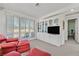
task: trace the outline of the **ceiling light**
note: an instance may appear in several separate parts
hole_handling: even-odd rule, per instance
[[[72,12],[75,10],[73,9],[69,10]]]

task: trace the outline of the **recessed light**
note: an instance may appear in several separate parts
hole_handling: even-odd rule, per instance
[[[69,10],[72,12],[75,10],[73,9]]]

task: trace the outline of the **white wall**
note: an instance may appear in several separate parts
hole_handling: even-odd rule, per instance
[[[37,22],[48,21],[51,19],[53,19],[58,18],[59,20],[60,31],[60,35],[55,35],[46,33],[38,32],[37,33],[37,39],[47,42],[51,44],[53,44],[57,46],[60,46],[64,44],[66,39],[67,41],[68,39],[68,20],[73,19],[77,19],[75,24],[76,26],[75,25],[76,31],[76,36],[75,34],[76,38],[76,41],[79,42],[79,12],[78,14],[74,13],[76,14],[71,14],[66,16],[66,14],[58,15],[48,19],[41,19]],[[64,26],[65,24],[64,28],[65,27],[63,30],[63,20],[64,22]],[[54,24],[53,22],[53,24],[52,27]]]

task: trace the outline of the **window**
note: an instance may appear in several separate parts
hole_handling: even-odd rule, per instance
[[[24,18],[20,18],[20,36],[21,38],[25,38],[25,32],[26,20]]]
[[[12,16],[8,16],[7,14],[6,18],[7,22],[6,24],[7,26],[6,30],[8,30],[6,32],[8,37],[11,38],[13,37],[13,17]]]
[[[19,37],[19,17],[14,16],[14,36],[13,34],[14,38]]]
[[[26,19],[25,31],[25,38],[29,38],[29,20]]]
[[[34,26],[35,22],[32,20],[30,20],[30,31],[29,29],[30,33],[30,38],[34,37],[35,35],[34,31],[35,33],[34,29],[35,30]]]
[[[7,24],[6,22],[7,26],[6,24],[7,28],[7,36],[11,38],[31,38],[35,37],[35,31],[34,24],[35,24],[33,20],[30,20],[22,17],[12,16],[7,16],[6,20],[7,18]]]

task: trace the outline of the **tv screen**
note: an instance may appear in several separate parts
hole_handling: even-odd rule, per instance
[[[60,34],[60,26],[50,26],[52,27],[48,27],[48,33],[53,34]]]

